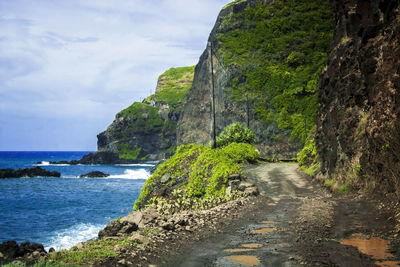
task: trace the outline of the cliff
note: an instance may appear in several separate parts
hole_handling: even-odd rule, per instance
[[[229,124],[238,121],[252,129],[257,135],[258,148],[264,157],[276,159],[294,159],[305,138],[305,129],[309,133],[315,121],[317,104],[318,78],[325,62],[333,31],[332,16],[332,9],[328,1],[323,0],[313,1],[276,1],[248,0],[246,1],[234,1],[223,8],[209,37],[212,49],[213,79],[215,90],[214,96],[216,109],[216,132],[217,136]],[[182,116],[178,123],[177,136],[178,145],[192,143],[208,144],[210,140],[210,72],[210,56],[207,48],[196,66],[193,85],[185,99]]]
[[[356,1],[358,0],[346,1],[335,1],[335,32],[326,69],[321,78],[319,100],[320,106],[318,110],[316,144],[321,164],[321,175],[336,187],[360,189],[367,191],[375,188],[381,189],[385,192],[395,192],[400,193],[400,121],[399,117],[400,105],[400,67],[400,30],[399,1],[390,0]]]
[[[194,71],[194,66],[191,67],[171,68],[159,77],[155,93],[147,98],[142,102],[136,102],[116,115],[115,119],[107,129],[98,135],[98,152],[111,152],[117,154],[121,160],[155,160],[164,159],[174,152],[176,148],[176,125],[180,115],[183,99],[192,84]]]

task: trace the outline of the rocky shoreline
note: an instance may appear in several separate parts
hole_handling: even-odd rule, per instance
[[[39,167],[34,167],[32,168],[27,168],[15,170],[10,168],[4,169],[0,169],[0,178],[13,178],[32,177],[60,177],[61,175],[59,172],[55,171],[49,171]]]
[[[117,153],[111,152],[97,152],[93,153],[90,153],[86,155],[85,155],[79,160],[74,160],[68,161],[64,160],[60,161],[51,161],[48,163],[53,164],[63,164],[76,165],[80,164],[85,165],[103,165],[124,164],[131,164],[140,163],[144,162],[140,160],[122,159],[121,159]],[[43,162],[38,162],[39,165]]]
[[[149,266],[149,264],[157,264],[164,265],[175,253],[177,254],[185,247],[194,242],[221,231],[227,225],[232,223],[238,218],[256,208],[255,203],[263,199],[252,196],[248,196],[222,204],[208,210],[198,211],[187,211],[170,215],[166,215],[160,214],[157,210],[150,208],[143,211],[132,213],[122,219],[113,221],[105,228],[99,232],[99,240],[127,240],[131,241],[129,245],[123,246],[116,244],[113,248],[120,256],[104,261],[87,263],[96,266]],[[90,241],[79,243],[70,250],[84,250],[97,241]]]
[[[98,242],[114,242],[112,249],[118,256],[105,260],[86,262],[82,264],[92,266],[133,266],[146,266],[150,263],[161,263],[166,260],[165,256],[170,257],[173,248],[174,253],[178,253],[182,247],[220,231],[227,225],[251,210],[256,208],[255,202],[259,202],[264,197],[247,196],[222,204],[210,209],[201,211],[186,211],[169,215],[161,214],[153,208],[131,213],[125,217],[110,222],[98,235],[98,240],[92,240],[76,244],[70,251],[77,252],[86,250]],[[64,251],[56,252],[51,248],[47,253],[41,244],[25,242],[19,245],[14,241],[8,241],[0,244],[0,265],[15,261],[27,263],[40,262],[47,262],[52,263],[59,262],[59,258]],[[119,245],[120,241],[124,242],[128,245]]]

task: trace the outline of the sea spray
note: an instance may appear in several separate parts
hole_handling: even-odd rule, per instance
[[[71,227],[58,231],[53,232],[50,239],[45,245],[46,252],[52,247],[58,250],[65,249],[69,249],[75,245],[79,242],[86,241],[97,237],[98,232],[106,226],[102,224],[79,223]]]

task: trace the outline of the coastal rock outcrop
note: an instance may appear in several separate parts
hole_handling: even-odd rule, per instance
[[[316,142],[317,150],[320,156],[321,168],[321,175],[326,179],[333,179],[339,185],[369,191],[374,188],[379,188],[386,192],[395,192],[400,196],[400,87],[400,24],[399,1],[393,0],[378,0],[366,1],[356,0],[348,1],[340,0],[334,2],[335,10],[335,22],[336,28],[326,69],[321,77],[320,84],[319,104],[317,123]]]
[[[85,174],[83,174],[78,177],[83,178],[101,178],[110,176],[110,174],[107,174],[100,171],[93,171]]]
[[[23,258],[27,258],[33,260],[45,255],[47,253],[46,252],[43,245],[38,243],[34,243],[24,242],[19,245],[18,245],[16,241],[7,241],[0,244],[0,259],[9,260],[22,257]]]
[[[15,170],[13,169],[0,169],[0,178],[12,178],[31,177],[60,177],[61,175],[59,172],[46,170],[40,167],[34,167],[32,168],[27,168]]]
[[[119,112],[110,126],[103,132],[98,135],[98,152],[104,152],[111,153],[121,160],[161,160],[167,158],[176,149],[176,126],[180,116],[183,99],[191,85],[193,80],[194,66],[190,67],[172,68],[161,75],[158,80],[157,87],[154,94],[148,97],[141,102],[135,102],[129,107]]]

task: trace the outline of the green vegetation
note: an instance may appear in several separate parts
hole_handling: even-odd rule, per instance
[[[237,123],[233,123],[225,128],[216,139],[216,146],[219,147],[225,146],[232,143],[247,143],[252,144],[256,141],[254,132],[252,131],[248,128],[243,127],[240,122],[235,122]]]
[[[122,159],[137,159],[146,160],[144,153],[140,146],[136,146],[128,143],[131,138],[136,134],[145,134],[159,132],[162,134],[164,143],[163,147],[167,148],[167,154],[172,154],[176,147],[171,139],[175,138],[177,122],[166,118],[165,114],[160,114],[160,108],[167,104],[169,114],[179,114],[185,96],[192,84],[194,75],[194,66],[189,67],[171,68],[164,73],[159,77],[157,90],[154,94],[150,96],[142,102],[136,102],[127,108],[121,111],[117,114],[117,118],[125,117],[128,122],[128,126],[121,131],[118,127],[114,130],[113,135],[118,137],[121,143],[118,148],[120,152],[119,157]]]
[[[206,199],[214,197],[220,197],[224,195],[228,176],[232,174],[242,174],[241,166],[246,161],[251,162],[256,161],[259,157],[259,153],[252,145],[243,143],[232,143],[222,148],[212,149],[206,146],[193,144],[180,146],[172,157],[158,167],[154,174],[147,180],[138,199],[135,203],[134,208],[136,210],[144,208],[146,204],[160,202],[161,198],[150,200],[150,193],[162,186],[166,186],[170,189],[181,189],[174,194],[179,194],[180,198]]]
[[[137,245],[136,243],[127,239],[120,240],[102,240],[92,241],[86,242],[85,246],[82,249],[72,248],[69,250],[63,250],[56,252],[48,254],[46,260],[48,262],[53,266],[54,263],[60,264],[60,266],[64,266],[83,265],[89,265],[109,259],[114,258],[121,256],[120,253],[115,251],[115,246],[119,246],[124,248],[133,245]]]
[[[328,179],[326,180],[325,181],[325,185],[330,188],[332,188],[335,182],[334,179]]]
[[[327,58],[327,54],[333,31],[332,8],[328,0],[309,1],[305,0],[278,0],[266,5],[261,1],[249,5],[244,12],[234,13],[226,17],[221,24],[218,37],[221,48],[218,53],[224,64],[240,72],[241,76],[232,80],[228,90],[234,101],[243,102],[248,97],[258,117],[263,119],[267,123],[276,122],[281,130],[286,130],[291,136],[291,140],[299,140],[305,143],[304,128],[304,117],[306,117],[307,131],[311,130],[314,124],[318,102],[317,96],[319,75]]]
[[[152,99],[156,102],[167,104],[172,108],[176,108],[180,110],[180,106],[183,102],[185,96],[189,89],[191,88],[193,80],[195,66],[191,66],[188,67],[171,68],[165,72],[159,77],[158,82],[158,87],[155,94],[148,97],[145,101],[149,104]]]
[[[148,132],[163,126],[164,122],[158,114],[158,108],[149,105],[144,103],[136,102],[127,108],[121,111],[117,115],[117,117],[125,117],[129,116],[133,118],[128,126],[131,129],[132,133],[137,132]]]
[[[320,164],[318,161],[318,154],[316,148],[315,139],[314,141],[315,126],[312,131],[312,136],[308,137],[306,142],[303,148],[297,155],[297,157],[298,163],[301,169],[306,173],[311,176],[313,176],[318,169],[320,168]]]
[[[348,188],[347,183],[343,183],[345,184],[341,184],[339,187],[338,185],[337,192],[341,194],[346,194],[348,192]]]
[[[119,158],[123,159],[127,159],[136,160],[140,154],[141,148],[138,148],[133,150],[129,149],[129,145],[127,144],[120,144],[119,147],[120,149]]]

